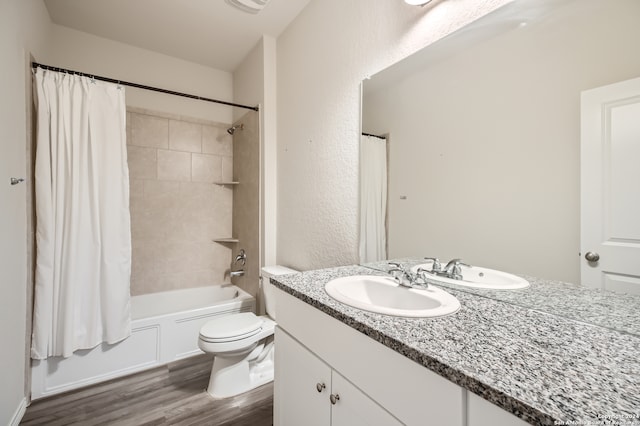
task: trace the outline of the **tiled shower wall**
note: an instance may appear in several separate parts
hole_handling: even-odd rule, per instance
[[[258,294],[258,290],[260,267],[260,182],[259,116],[258,112],[249,111],[233,124],[244,124],[243,130],[237,130],[233,137],[233,153],[235,161],[234,177],[240,183],[234,187],[233,200],[234,209],[233,218],[233,236],[240,240],[237,249],[243,248],[247,254],[247,261],[244,267],[244,276],[233,278],[231,282],[254,296]],[[238,269],[237,264],[233,269]]]
[[[211,241],[212,239],[232,236],[232,188],[213,184],[222,181],[231,181],[233,177],[233,149],[231,136],[225,131],[230,125],[129,108],[127,114],[127,136],[131,210],[132,254],[131,294],[136,295],[176,289],[221,284],[229,281],[228,273],[231,259],[231,248]]]

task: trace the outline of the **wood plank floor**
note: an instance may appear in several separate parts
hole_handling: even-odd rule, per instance
[[[212,356],[202,355],[147,371],[33,402],[27,409],[20,425],[44,425],[51,426],[74,425],[90,426],[95,425],[140,426],[164,425],[195,426],[205,425],[233,426],[271,426],[273,415],[273,384],[268,384],[240,396],[216,401],[206,393],[212,361]]]

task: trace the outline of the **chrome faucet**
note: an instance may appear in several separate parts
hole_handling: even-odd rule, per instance
[[[461,259],[451,259],[447,264],[444,269],[444,273],[450,278],[457,280],[462,280],[463,278],[460,265],[471,267],[470,265],[463,263]]]
[[[425,260],[433,260],[433,266],[431,271],[425,271],[428,273],[456,280],[462,280],[463,278],[461,268],[461,266],[471,267],[470,265],[463,263],[461,259],[453,259],[448,262],[443,268],[441,264],[437,258],[425,258]]]
[[[244,249],[241,249],[238,255],[235,257],[234,264],[241,263],[241,264],[243,267],[246,263],[247,257],[246,253]]]
[[[240,266],[245,266],[247,258],[247,257],[246,253],[244,249],[240,249],[239,254],[235,257],[233,262],[232,264],[232,268],[233,270],[233,266],[239,263],[242,265]],[[229,273],[230,277],[236,277],[243,276],[245,273],[244,269],[235,270],[235,271],[231,270]]]
[[[437,273],[442,272],[442,266],[438,258],[429,257],[425,257],[424,260],[429,260],[433,261],[433,263],[431,271],[426,271],[428,272]]]
[[[389,262],[388,265],[393,267],[387,271],[398,284],[404,287],[411,288],[418,286],[425,288],[429,285],[426,279],[425,274],[427,271],[421,268],[415,273],[411,272],[410,270],[398,263],[394,262]]]

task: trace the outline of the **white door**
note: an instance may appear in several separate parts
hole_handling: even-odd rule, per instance
[[[634,79],[582,92],[581,119],[581,279],[583,285],[629,293],[640,294],[640,78]]]

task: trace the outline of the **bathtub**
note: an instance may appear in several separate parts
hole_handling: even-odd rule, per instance
[[[43,360],[32,360],[32,399],[38,399],[158,366],[202,353],[197,345],[199,330],[204,323],[213,318],[232,313],[255,311],[255,298],[237,287],[230,285],[222,285],[171,291],[135,296],[131,298],[132,332],[130,337],[115,345],[103,344],[93,349],[76,351],[70,358],[54,357]]]

